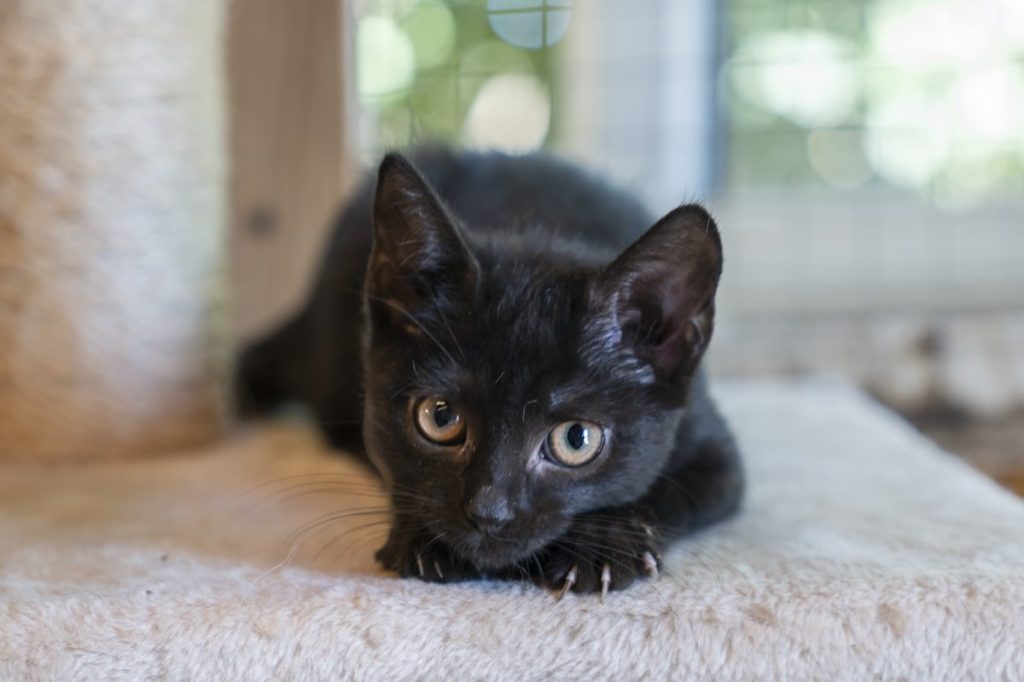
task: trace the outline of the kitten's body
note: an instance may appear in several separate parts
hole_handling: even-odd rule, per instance
[[[519,157],[426,150],[412,158],[443,204],[404,160],[385,160],[378,183],[367,182],[342,214],[308,306],[292,323],[245,354],[241,365],[240,399],[259,409],[290,399],[308,404],[332,445],[367,453],[392,488],[396,522],[380,560],[400,573],[443,581],[486,574],[523,575],[582,591],[624,587],[647,571],[667,540],[728,515],[736,508],[743,488],[739,459],[731,435],[712,404],[697,365],[711,333],[714,291],[721,262],[717,231],[702,208],[684,207],[660,222],[646,241],[615,260],[653,221],[637,201],[562,162],[541,156]],[[585,419],[606,428],[607,444],[593,462],[579,468],[558,467],[542,455],[545,434],[559,420]],[[468,434],[462,444],[443,447],[418,441],[407,406],[423,395],[450,397],[465,413]]]

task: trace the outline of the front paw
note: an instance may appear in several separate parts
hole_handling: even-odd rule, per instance
[[[657,577],[660,557],[663,543],[655,527],[637,515],[629,512],[587,514],[577,517],[567,533],[547,546],[537,557],[541,572],[538,577],[545,586],[557,590],[558,600],[570,590],[579,593],[600,592],[602,599],[609,590],[625,589],[641,577]]]
[[[396,572],[403,578],[417,578],[430,582],[455,582],[479,577],[479,573],[472,565],[455,555],[450,549],[434,538],[424,536],[398,537],[393,536],[388,541],[375,555],[375,559],[385,568]]]

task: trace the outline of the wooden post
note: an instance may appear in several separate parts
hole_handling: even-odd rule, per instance
[[[235,324],[239,337],[246,338],[266,330],[298,305],[307,292],[310,276],[321,252],[323,240],[352,173],[352,155],[344,132],[351,119],[346,88],[347,47],[344,0],[245,0],[232,3],[229,37],[229,61],[233,167],[231,235]]]

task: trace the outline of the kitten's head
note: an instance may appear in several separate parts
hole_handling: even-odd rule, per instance
[[[392,154],[381,165],[374,207],[374,244],[366,279],[367,332],[364,351],[366,395],[365,444],[392,491],[392,502],[406,523],[415,524],[480,568],[499,568],[523,559],[563,533],[575,514],[634,501],[653,484],[669,455],[693,375],[712,334],[715,293],[721,269],[721,246],[716,226],[706,211],[692,204],[673,210],[611,262],[590,260],[558,248],[502,250],[486,243],[473,244],[419,173],[404,158]]]

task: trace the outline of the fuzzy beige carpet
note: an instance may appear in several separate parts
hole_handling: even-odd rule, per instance
[[[345,459],[327,454],[301,423],[253,427],[217,449],[158,460],[52,471],[0,468],[0,680],[168,680],[699,679],[1022,679],[1024,675],[1024,504],[934,446],[854,390],[830,383],[723,385],[717,393],[739,432],[749,465],[750,495],[740,517],[669,551],[662,579],[609,595],[606,601],[570,595],[560,603],[530,584],[476,583],[441,586],[397,579],[376,569],[371,555],[386,531],[373,478]],[[329,513],[357,509],[367,512],[291,537],[305,524]]]

